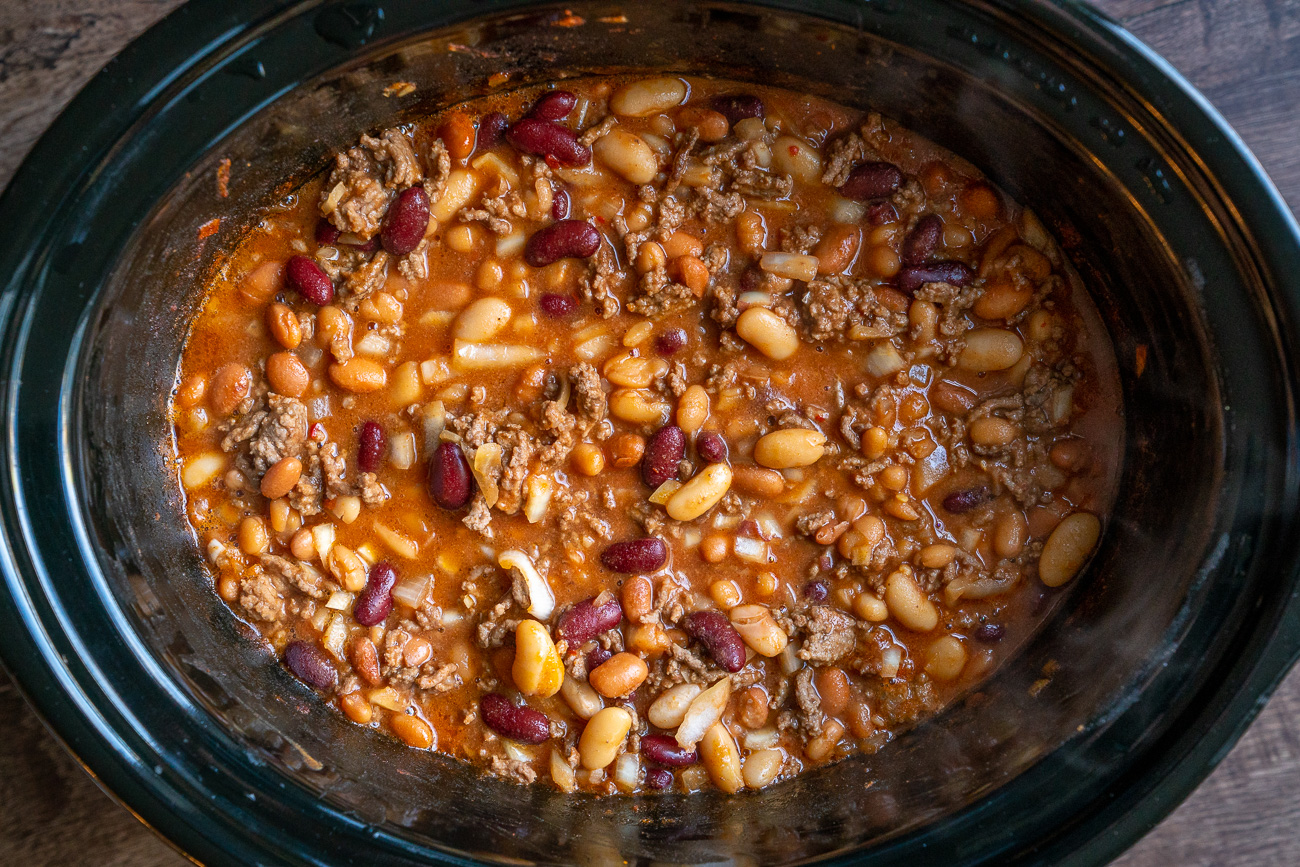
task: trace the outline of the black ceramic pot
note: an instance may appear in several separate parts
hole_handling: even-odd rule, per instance
[[[1102,863],[1150,827],[1197,784],[1245,726],[1300,649],[1297,591],[1297,230],[1284,205],[1231,130],[1177,75],[1118,28],[1081,6],[1037,2],[928,0],[733,3],[303,2],[268,11],[259,0],[195,0],[149,31],[93,81],[42,140],[0,203],[0,325],[3,329],[0,639],[4,662],[53,729],[121,801],[197,859],[210,863],[410,864],[448,861],[580,863],[862,860],[875,864]],[[197,276],[287,181],[303,179],[361,131],[487,91],[491,72],[507,72],[510,87],[571,73],[660,68],[783,85],[884,112],[972,161],[1053,227],[1094,295],[1118,348],[1127,410],[1127,456],[1118,505],[1098,557],[1038,636],[973,696],[871,757],[857,757],[756,794],[594,799],[488,780],[455,760],[409,750],[346,722],[264,655],[213,594],[182,518],[164,413],[179,348],[199,301]],[[229,199],[215,195],[219,159],[232,160]],[[394,79],[419,86],[408,98],[380,95]],[[199,241],[199,227],[220,215],[220,231]]]

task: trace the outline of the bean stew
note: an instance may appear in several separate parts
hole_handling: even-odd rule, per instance
[[[518,781],[588,792],[761,788],[858,751],[872,752],[974,687],[1037,628],[1098,545],[1122,455],[1122,409],[1112,347],[1090,299],[1044,227],[966,162],[886,119],[795,92],[710,79],[662,76],[585,78],[493,96],[366,136],[269,210],[213,271],[181,359],[171,409],[187,517],[210,562],[215,590],[297,678],[356,723]]]

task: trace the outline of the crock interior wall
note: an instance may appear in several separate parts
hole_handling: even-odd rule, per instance
[[[577,8],[590,22],[579,28],[542,27],[532,18],[499,21],[382,50],[292,92],[245,124],[178,181],[137,236],[107,285],[91,337],[82,397],[88,506],[107,555],[102,562],[143,640],[191,695],[273,766],[359,817],[447,846],[543,862],[563,851],[671,861],[704,861],[746,853],[767,862],[788,862],[923,825],[994,790],[1108,712],[1168,650],[1186,606],[1205,589],[1188,583],[1207,547],[1221,490],[1220,386],[1195,287],[1126,188],[1088,154],[1096,145],[1072,140],[1009,90],[869,35],[796,18],[717,7],[707,13],[637,4],[635,29],[599,25],[596,9]],[[280,668],[216,597],[184,522],[175,474],[168,459],[165,402],[188,319],[198,310],[200,281],[219,249],[248,225],[226,217],[217,236],[195,244],[197,228],[214,216],[255,212],[287,178],[303,178],[362,131],[382,126],[401,105],[409,116],[480,94],[488,74],[504,67],[512,73],[509,87],[562,74],[654,68],[777,84],[883,112],[972,161],[1061,235],[1079,239],[1068,250],[1101,308],[1122,360],[1129,450],[1120,496],[1102,550],[1056,620],[972,699],[907,734],[875,756],[854,758],[753,795],[594,800],[501,783],[436,754],[420,754],[344,721]],[[394,79],[416,82],[422,101],[412,107],[378,95]],[[216,160],[233,160],[229,199],[215,197]],[[1060,667],[1035,698],[1028,693],[1050,659]],[[1129,361],[1138,344],[1148,347],[1145,371],[1137,378]],[[449,53],[446,41],[474,48]]]

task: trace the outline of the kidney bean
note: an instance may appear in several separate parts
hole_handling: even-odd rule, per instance
[[[1005,635],[1005,627],[1000,624],[990,623],[985,623],[976,629],[974,634],[974,638],[982,643],[993,644],[1000,642]]]
[[[980,487],[956,491],[949,494],[943,500],[943,508],[952,514],[962,514],[992,499],[988,487]]]
[[[672,328],[657,336],[655,343],[655,351],[662,356],[671,356],[685,347],[688,338],[686,332],[680,328]]]
[[[678,466],[684,456],[686,440],[685,435],[681,428],[675,425],[667,425],[651,436],[646,445],[641,467],[641,472],[644,482],[651,487],[655,488],[677,475]]]
[[[590,672],[612,658],[613,654],[610,650],[602,646],[596,646],[587,653],[587,667]]]
[[[646,771],[646,783],[649,788],[657,790],[662,790],[670,787],[674,780],[673,774],[668,770],[661,768],[651,768]]]
[[[541,744],[550,738],[550,729],[549,720],[545,714],[525,706],[516,706],[503,696],[497,693],[490,693],[483,696],[480,701],[480,714],[485,725],[499,735],[527,744]]]
[[[886,197],[902,187],[904,177],[902,171],[892,164],[883,162],[867,162],[854,167],[845,181],[837,190],[844,197],[861,201]]]
[[[943,221],[938,215],[928,214],[918,221],[904,239],[901,249],[901,260],[904,265],[913,266],[920,265],[928,260],[938,245],[943,236]]]
[[[544,293],[539,300],[539,305],[544,313],[549,316],[556,319],[567,317],[575,311],[578,305],[577,299],[570,295],[550,293]]]
[[[965,264],[954,261],[942,261],[916,266],[908,266],[900,270],[896,278],[897,289],[907,293],[912,293],[927,283],[942,282],[964,287],[974,276],[974,272]]]
[[[762,289],[765,279],[765,273],[759,268],[752,265],[742,272],[739,283],[742,292],[758,291]]]
[[[476,146],[476,151],[487,151],[494,147],[501,139],[509,124],[505,115],[499,112],[490,112],[480,119],[477,133]]]
[[[561,124],[534,118],[524,118],[508,128],[506,138],[512,145],[524,152],[553,158],[562,164],[576,167],[587,166],[591,160],[591,149],[578,143],[574,132]]]
[[[604,566],[612,571],[623,573],[654,573],[666,563],[668,554],[667,547],[663,540],[656,537],[644,537],[642,538],[613,543],[605,549],[601,556],[601,561]]]
[[[571,213],[571,197],[567,190],[558,187],[553,190],[553,199],[551,213],[552,218],[558,221],[568,219]]]
[[[725,116],[731,126],[740,120],[753,117],[765,118],[765,108],[761,99],[757,96],[746,94],[726,94],[715,97],[712,101],[712,108]]]
[[[694,638],[701,643],[721,668],[732,673],[739,671],[745,664],[746,655],[744,642],[737,631],[731,625],[726,615],[716,611],[701,611],[690,614],[686,620],[686,631]]]
[[[354,620],[366,627],[379,625],[386,620],[393,607],[392,589],[397,579],[395,570],[391,564],[384,560],[373,565],[369,571],[366,585],[357,598],[353,611]]]
[[[429,462],[428,483],[430,494],[436,503],[446,509],[457,510],[467,505],[471,498],[474,490],[474,483],[468,461],[459,445],[451,442],[441,442],[435,450]]]
[[[333,245],[337,242],[341,234],[340,230],[335,227],[327,221],[322,221],[316,225],[314,238],[317,244],[321,246]]]
[[[617,626],[623,617],[622,607],[617,599],[611,598],[599,606],[595,605],[595,596],[578,603],[567,610],[557,621],[557,634],[574,646],[580,645],[593,638]]]
[[[290,258],[286,266],[287,283],[310,302],[322,306],[329,304],[334,298],[334,286],[330,278],[314,260],[305,256],[298,255]]]
[[[595,254],[599,247],[601,239],[599,232],[590,223],[580,220],[567,219],[558,221],[535,232],[527,241],[525,249],[525,261],[532,267],[543,267],[567,257],[587,258]]]
[[[308,685],[320,690],[332,690],[337,683],[338,674],[325,652],[315,645],[304,641],[292,641],[284,648],[284,662],[295,676]]]
[[[677,767],[693,765],[699,763],[699,755],[696,748],[683,748],[677,743],[676,738],[670,735],[654,733],[641,736],[640,744],[641,753],[646,759],[661,765]]]
[[[873,225],[884,225],[899,222],[900,216],[892,203],[885,201],[883,202],[873,202],[867,206],[866,220]]]
[[[728,459],[729,451],[725,438],[719,433],[712,431],[706,431],[697,437],[696,449],[699,455],[705,460],[711,463],[722,463]]]
[[[358,252],[367,254],[372,253],[378,249],[380,241],[378,237],[373,237],[360,244],[353,244],[343,243],[343,245]]]
[[[423,239],[429,222],[429,196],[422,186],[413,186],[403,190],[391,204],[385,216],[381,232],[381,239],[384,249],[391,255],[401,257],[415,250]]]
[[[815,603],[819,603],[825,600],[828,595],[828,590],[827,586],[824,582],[814,580],[805,584],[802,591],[804,597],[810,601]]]
[[[358,456],[357,460],[359,469],[363,472],[374,473],[378,471],[383,459],[387,443],[386,434],[382,426],[374,421],[365,421],[362,426],[359,435]]]
[[[541,96],[533,105],[526,114],[527,117],[547,121],[560,121],[567,117],[576,105],[577,97],[572,92],[558,90],[549,92]]]

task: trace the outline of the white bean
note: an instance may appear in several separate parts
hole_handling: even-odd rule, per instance
[[[502,299],[494,297],[483,297],[469,304],[458,316],[453,331],[452,337],[474,343],[480,343],[490,339],[509,323],[512,311],[508,303]]]
[[[687,95],[687,86],[681,79],[669,77],[657,77],[632,82],[617,89],[611,96],[609,102],[609,109],[616,114],[627,117],[645,117],[662,112],[681,104]]]
[[[1039,575],[1043,583],[1050,587],[1061,586],[1073,578],[1083,566],[1095,547],[1100,537],[1101,527],[1099,519],[1090,513],[1076,512],[1063,520],[1052,532],[1044,546],[1039,561]]]
[[[594,142],[593,151],[596,156],[611,169],[629,182],[640,185],[650,183],[659,171],[657,156],[653,150],[643,139],[632,133],[621,129],[615,128]]]

